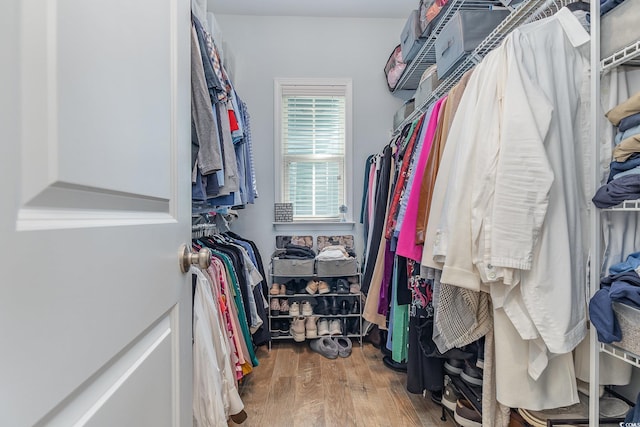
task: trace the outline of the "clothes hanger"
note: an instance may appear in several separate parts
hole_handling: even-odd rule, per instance
[[[573,12],[578,11],[584,11],[588,12],[590,11],[590,7],[589,3],[582,1],[578,1],[569,4],[566,6],[569,10]]]

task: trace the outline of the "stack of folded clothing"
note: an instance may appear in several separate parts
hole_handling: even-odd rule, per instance
[[[612,306],[613,301],[628,305],[640,309],[640,251],[628,256],[624,262],[613,265],[609,270],[610,275],[605,277],[601,281],[601,289],[596,292],[589,303],[589,312],[591,321],[596,328],[600,342],[607,343],[622,341],[622,332]]]
[[[612,156],[613,160],[610,166],[610,173],[607,183],[599,189],[593,199],[593,203],[600,208],[607,208],[618,204],[626,200],[640,199],[640,91],[611,110],[606,115],[610,122],[617,127],[617,133],[615,139],[615,145]]]
[[[316,254],[310,247],[304,246],[288,243],[284,249],[279,249],[274,253],[274,257],[276,256],[281,259],[311,259],[315,258]]]
[[[346,259],[355,258],[355,253],[352,249],[346,250],[345,246],[339,245],[333,245],[324,247],[317,256],[317,260],[339,260]]]

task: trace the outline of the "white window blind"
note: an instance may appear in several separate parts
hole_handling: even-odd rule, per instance
[[[292,86],[281,86],[281,133],[280,131],[282,200],[293,204],[294,220],[335,219],[339,218],[339,207],[346,203],[345,157],[346,151],[346,99],[345,86]]]

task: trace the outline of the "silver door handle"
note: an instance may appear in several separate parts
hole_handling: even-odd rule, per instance
[[[210,249],[205,248],[200,249],[198,253],[193,253],[190,246],[182,244],[179,251],[179,261],[180,269],[182,273],[187,273],[191,265],[197,265],[201,269],[206,269],[210,266],[211,262],[211,257],[212,255]]]

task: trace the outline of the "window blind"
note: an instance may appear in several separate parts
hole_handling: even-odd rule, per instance
[[[282,90],[282,122],[281,142],[283,169],[284,199],[294,205],[294,218],[305,219],[338,218],[339,214],[339,206],[345,203],[345,182],[344,177],[346,121],[344,87],[341,87],[342,93],[330,93],[335,89],[323,87],[323,93],[306,90],[304,95],[298,94],[293,90]]]

